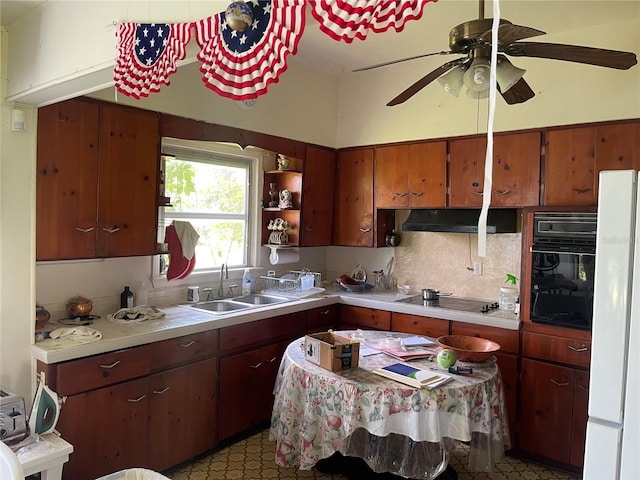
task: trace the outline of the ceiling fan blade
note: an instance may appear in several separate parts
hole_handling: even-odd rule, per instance
[[[511,105],[525,102],[535,96],[535,94],[526,81],[522,78],[508,90],[505,92],[500,92],[503,98],[507,104]]]
[[[446,63],[437,68],[423,77],[405,90],[389,102],[386,106],[394,106],[403,103],[429,84],[453,68],[464,62],[466,58],[460,58]]]
[[[527,38],[529,38],[546,34],[547,33],[530,27],[517,25],[510,23],[501,23],[498,28],[498,42],[502,45],[507,45],[513,42]],[[481,41],[491,43],[492,37],[492,31],[488,30],[479,37]]]
[[[521,56],[553,59],[624,70],[628,69],[637,63],[637,59],[635,53],[596,48],[561,44],[524,42],[508,44],[504,48],[504,52],[509,55],[514,56]]]
[[[455,52],[447,51],[439,51],[441,52],[436,52],[414,56],[382,63],[353,70],[353,72],[357,72],[369,70],[381,67],[403,62],[436,55],[445,55],[452,54]]]

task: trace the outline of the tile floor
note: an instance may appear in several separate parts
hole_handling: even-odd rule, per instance
[[[300,479],[315,480],[346,480],[345,476],[339,475],[323,474],[314,470],[303,471],[291,468],[283,468],[275,465],[275,444],[268,440],[268,429],[192,463],[163,473],[172,480],[257,480],[280,479],[296,480]],[[468,472],[465,466],[467,453],[464,445],[460,444],[453,453],[450,463],[457,472],[459,480],[577,480],[581,477],[562,471],[554,470],[547,467],[509,457],[496,464],[496,471],[489,473]]]

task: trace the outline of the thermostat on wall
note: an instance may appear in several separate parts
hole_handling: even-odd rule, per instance
[[[19,132],[24,132],[26,129],[26,113],[22,110],[16,109],[12,109],[11,114],[11,125],[12,131]]]

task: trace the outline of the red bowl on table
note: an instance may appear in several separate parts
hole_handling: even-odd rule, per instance
[[[471,336],[459,335],[449,335],[436,338],[438,343],[442,348],[453,350],[458,360],[463,362],[480,363],[489,359],[494,353],[500,349],[500,345],[493,341],[484,338]]]

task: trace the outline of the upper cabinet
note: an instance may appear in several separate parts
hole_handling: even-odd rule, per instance
[[[551,206],[576,205],[597,205],[599,171],[607,170],[640,169],[640,122],[630,122],[604,125],[551,130],[546,133],[546,153],[544,165],[544,181],[543,204]]]
[[[331,245],[336,162],[336,155],[334,150],[308,146],[306,152],[303,168],[302,191],[302,209],[300,235],[300,246],[324,246]]]
[[[38,115],[36,208],[37,219],[36,260],[51,260],[148,255],[155,253],[157,212],[159,149],[159,115],[126,107],[75,99],[40,108]]]
[[[375,203],[377,208],[417,208],[446,207],[446,141],[435,141],[377,147],[375,151]]]
[[[492,207],[511,207],[534,206],[539,205],[541,132],[527,132],[510,134],[495,134],[493,142],[493,167],[491,201]],[[486,144],[486,137],[475,137],[471,138],[455,139],[450,141],[450,169],[449,174],[451,207],[477,207],[482,205]]]
[[[265,170],[264,174],[263,195],[263,219],[262,243],[277,246],[299,246],[302,195],[302,160],[284,155],[278,155],[287,162],[286,166],[281,165],[278,169]]]

